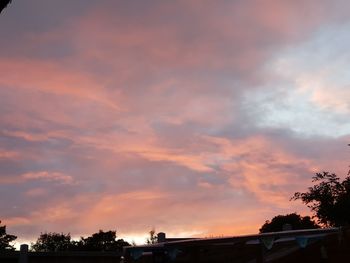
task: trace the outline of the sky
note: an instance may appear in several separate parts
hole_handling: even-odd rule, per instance
[[[0,219],[7,227],[8,233],[17,235],[20,242],[35,240],[43,232],[65,232],[75,237],[91,235],[99,230],[116,230],[119,238],[144,242],[149,230],[164,231],[169,236],[201,236],[236,235],[256,233],[264,222],[276,215],[296,212],[307,216],[311,212],[300,202],[289,200],[295,191],[306,191],[315,172],[324,171],[336,172],[342,179],[348,171],[350,134],[350,54],[348,50],[350,43],[350,2],[345,0],[230,0],[152,0],[148,1],[82,0],[15,0],[0,14]]]

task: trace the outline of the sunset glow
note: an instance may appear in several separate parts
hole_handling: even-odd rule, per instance
[[[299,202],[288,201],[294,192],[306,190],[315,172],[325,170],[345,176],[348,170],[350,134],[350,33],[350,1],[285,0],[219,1],[175,0],[126,1],[104,0],[15,0],[0,16],[0,219],[19,240],[35,240],[42,231],[70,233],[74,238],[91,234],[101,229],[117,231],[118,237],[141,242],[151,228],[165,232],[170,236],[206,236],[257,233],[260,226],[275,215],[297,212],[304,215],[310,214],[309,210]]]

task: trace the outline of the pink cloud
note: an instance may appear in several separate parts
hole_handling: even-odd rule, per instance
[[[48,190],[43,188],[35,188],[28,190],[25,194],[30,197],[42,196],[46,196],[44,195],[48,194]]]
[[[25,181],[30,180],[40,180],[58,182],[64,184],[74,184],[74,178],[73,180],[72,176],[68,175],[58,172],[53,172],[42,171],[38,172],[31,172],[23,174],[21,176]]]
[[[128,3],[110,1],[102,4],[47,30],[23,33],[26,45],[17,41],[13,50],[14,56],[0,56],[0,97],[1,121],[0,182],[1,192],[9,202],[0,206],[1,211],[5,211],[4,222],[15,227],[17,232],[31,238],[43,231],[65,231],[77,235],[89,234],[100,229],[116,229],[125,235],[129,233],[141,235],[153,227],[172,234],[190,233],[205,235],[255,233],[265,220],[279,213],[300,211],[307,212],[302,205],[288,201],[293,191],[302,191],[310,183],[309,178],[314,172],[327,167],[335,168],[346,164],[345,154],[336,154],[345,139],[326,140],[321,138],[315,151],[311,151],[313,139],[296,137],[286,129],[263,129],[256,124],[255,118],[247,108],[256,108],[254,104],[246,105],[245,96],[258,89],[264,91],[265,81],[272,81],[262,74],[261,68],[279,48],[304,41],[305,36],[342,15],[328,3],[322,5],[315,1],[265,1],[237,1],[217,3],[197,1],[156,2],[144,4],[142,12]],[[331,106],[337,103],[346,92],[333,93]],[[326,94],[315,93],[317,101],[325,100]],[[68,55],[56,55],[63,53],[64,46],[69,50]]]
[[[17,152],[13,151],[9,151],[3,150],[0,147],[0,159],[16,159],[18,158],[20,154]]]
[[[79,72],[73,72],[56,62],[52,62],[29,59],[2,59],[0,61],[0,69],[6,77],[0,80],[1,85],[36,91],[37,90],[54,94],[57,96],[71,96],[80,99],[94,101],[103,105],[117,110],[118,106],[114,102],[110,101],[101,88],[102,85],[96,82],[91,76],[85,75]]]

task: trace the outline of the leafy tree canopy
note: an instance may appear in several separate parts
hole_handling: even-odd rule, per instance
[[[1,225],[1,219],[0,222],[0,250],[14,250],[14,248],[10,243],[17,239],[17,236],[7,234],[6,231],[6,227],[5,225]]]
[[[93,235],[86,238],[83,238],[82,236],[81,240],[76,243],[76,245],[79,250],[92,251],[115,251],[122,250],[123,246],[127,246],[130,244],[125,241],[121,239],[116,240],[116,231],[109,231],[105,232],[101,230],[100,229],[98,233],[91,234]]]
[[[90,236],[86,238],[82,237],[77,241],[71,240],[70,234],[56,233],[42,233],[36,242],[31,245],[31,249],[34,251],[43,252],[66,251],[118,251],[122,250],[123,246],[127,246],[130,244],[125,241],[121,239],[116,240],[116,231],[109,231],[105,232],[101,230],[97,233],[95,233]]]
[[[267,220],[264,224],[260,229],[260,233],[275,232],[282,231],[284,225],[289,224],[292,228],[293,230],[304,229],[313,229],[321,227],[318,225],[308,216],[303,217],[295,213],[291,213],[293,214],[281,215],[276,216],[270,221]]]
[[[297,200],[299,199],[305,204],[314,212],[314,216],[317,218],[319,223],[325,226],[340,226],[349,225],[350,221],[350,177],[348,176],[342,181],[333,173],[323,172],[321,173],[317,173],[313,178],[314,186],[308,188],[308,191],[303,193],[296,192],[292,198],[292,200]]]
[[[51,233],[42,233],[39,237],[36,242],[31,244],[31,248],[33,251],[40,252],[49,252],[62,251],[66,251],[70,250],[71,246],[71,238],[70,234],[68,234],[49,232]]]
[[[0,14],[4,8],[7,7],[8,4],[11,3],[12,0],[4,0],[0,1]]]

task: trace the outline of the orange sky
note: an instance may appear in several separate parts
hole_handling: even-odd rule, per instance
[[[0,220],[8,226],[8,232],[18,235],[21,240],[34,240],[42,231],[70,232],[72,236],[88,235],[101,229],[116,230],[120,238],[142,239],[151,228],[176,236],[201,236],[255,233],[264,222],[276,215],[295,212],[308,215],[308,210],[301,203],[288,201],[294,192],[307,190],[314,172],[326,170],[346,175],[349,153],[346,146],[350,139],[350,79],[348,73],[350,57],[348,53],[350,21],[348,1],[258,1],[214,1],[179,0],[175,1],[49,0],[16,0],[0,15]]]

